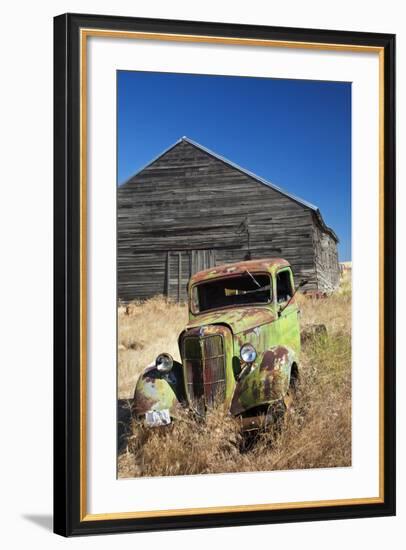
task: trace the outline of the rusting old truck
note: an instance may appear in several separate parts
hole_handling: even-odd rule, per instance
[[[151,365],[145,369],[137,381],[132,408],[133,417],[146,426],[163,426],[177,419],[180,410],[186,408],[203,419],[208,408],[223,405],[230,414],[240,419],[242,428],[246,430],[257,429],[265,426],[290,404],[298,378],[300,361],[300,337],[299,310],[295,298],[294,280],[290,264],[284,259],[274,258],[247,261],[216,267],[199,272],[192,276],[188,284],[189,322],[178,338],[181,362],[177,362],[167,353],[161,353]],[[307,282],[302,280],[298,288]]]

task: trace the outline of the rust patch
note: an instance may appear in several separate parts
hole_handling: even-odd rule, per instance
[[[208,324],[201,322],[197,325],[191,325],[187,326],[185,330],[179,335],[178,341],[181,342],[182,339],[189,336],[203,337],[214,334],[216,335],[219,334],[225,337],[229,335],[229,328],[226,326],[213,324]]]
[[[278,363],[283,361],[287,359],[289,353],[287,349],[281,346],[279,346],[273,350],[269,350],[264,353],[261,363],[260,368],[261,371],[265,370],[269,371],[273,371]]]
[[[266,400],[270,400],[271,398],[271,392],[272,388],[271,383],[271,376],[267,376],[264,381],[264,396]]]
[[[274,321],[275,317],[271,304],[265,306],[251,307],[234,307],[214,312],[210,312],[199,314],[193,319],[191,319],[186,329],[188,332],[193,329],[197,329],[196,335],[202,326],[206,331],[210,325],[215,325],[221,323],[230,326],[235,335],[242,332],[249,332],[256,328]]]
[[[142,392],[136,391],[134,397],[132,411],[134,415],[139,415],[144,414],[152,408],[154,404],[154,401],[145,396]]]

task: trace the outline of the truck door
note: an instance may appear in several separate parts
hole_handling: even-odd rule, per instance
[[[293,275],[290,268],[283,268],[277,272],[275,280],[275,288],[276,307],[278,318],[276,322],[278,327],[279,344],[284,345],[298,353],[300,346],[300,334],[298,318],[299,311],[297,305],[294,300],[289,303],[289,300],[293,297],[294,289]]]

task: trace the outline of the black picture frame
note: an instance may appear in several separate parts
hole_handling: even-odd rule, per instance
[[[231,24],[74,14],[64,14],[54,18],[54,532],[64,536],[170,529],[184,529],[211,527],[385,516],[395,515],[395,226],[395,35],[388,34],[288,28]],[[80,125],[80,32],[81,28],[240,38],[289,41],[304,43],[370,46],[382,49],[384,61],[383,89],[384,93],[384,119],[383,138],[384,160],[384,240],[383,247],[384,269],[384,328],[383,332],[384,360],[383,379],[384,383],[383,410],[384,441],[383,496],[382,502],[269,510],[237,511],[143,518],[87,520],[81,516],[81,414],[80,279]]]

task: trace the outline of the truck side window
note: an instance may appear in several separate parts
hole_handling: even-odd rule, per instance
[[[277,285],[277,299],[278,303],[285,302],[289,300],[292,297],[293,293],[291,282],[290,273],[287,269],[286,271],[278,272],[276,281]]]

